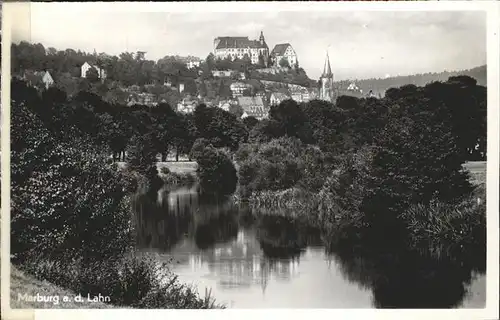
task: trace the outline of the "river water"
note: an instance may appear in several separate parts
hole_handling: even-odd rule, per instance
[[[208,288],[219,303],[223,303],[229,308],[387,308],[444,308],[448,307],[483,308],[485,304],[485,275],[476,273],[466,268],[445,263],[415,260],[413,256],[403,257],[360,256],[346,252],[326,252],[318,231],[286,219],[273,216],[255,218],[248,210],[239,208],[227,200],[204,199],[198,195],[196,187],[184,187],[171,191],[163,189],[153,195],[137,194],[134,200],[137,246],[140,251],[157,256],[161,261],[172,261],[172,269],[182,282],[196,285],[202,296]]]

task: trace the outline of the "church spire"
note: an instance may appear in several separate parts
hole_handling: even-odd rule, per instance
[[[324,69],[322,77],[328,77],[328,78],[332,76],[332,73],[330,64],[328,51],[327,50],[325,63],[324,65]]]
[[[259,40],[261,44],[264,44],[265,40],[263,33],[263,31],[261,31],[260,35]]]

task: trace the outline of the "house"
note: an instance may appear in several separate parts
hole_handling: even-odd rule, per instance
[[[212,73],[213,77],[225,78],[229,78],[233,76],[235,73],[234,71],[228,70],[212,70]]]
[[[26,70],[26,72],[25,70],[20,78],[25,81],[28,85],[33,87],[37,89],[38,90],[47,89],[52,86],[55,82],[51,75],[48,71],[36,71]]]
[[[98,67],[99,66],[88,64],[90,63],[86,62],[81,66],[81,78],[86,78],[88,70],[89,70],[92,68],[93,68],[97,71],[99,79],[105,79],[107,75],[105,70]]]
[[[353,82],[351,83],[350,83],[347,89],[349,91],[361,91],[359,87]]]
[[[149,93],[133,93],[131,94],[130,94],[127,100],[127,106],[138,105],[145,105],[150,107],[152,106],[156,106],[157,104],[156,99],[154,95]]]
[[[280,62],[283,58],[287,59],[290,66],[295,66],[298,62],[297,56],[292,46],[288,43],[282,43],[284,44],[279,44],[275,45],[274,49],[272,50],[271,55],[275,60],[275,66],[280,66]]]
[[[195,109],[198,103],[198,101],[194,99],[185,98],[177,104],[177,111],[181,113],[188,114],[194,112]]]
[[[232,96],[235,97],[243,96],[245,91],[246,90],[247,90],[251,91],[252,87],[251,85],[241,82],[234,82],[230,85],[230,89],[232,93]]]
[[[200,64],[203,62],[200,60],[196,60],[192,59],[194,60],[189,60],[186,64],[187,68],[190,69],[197,68],[195,67],[200,67]]]
[[[310,98],[310,94],[307,88],[299,86],[295,86],[290,88],[291,94],[291,99],[295,100],[295,101],[300,103],[303,102],[307,102],[311,100]]]
[[[218,107],[226,111],[230,111],[229,110],[232,105],[237,105],[238,103],[238,101],[237,100],[229,99],[230,100],[225,100],[219,101]]]
[[[278,105],[283,101],[291,98],[287,94],[280,92],[275,92],[271,94],[269,103],[271,104],[269,105]]]
[[[259,120],[268,118],[268,109],[265,107],[261,97],[238,97],[237,100],[239,105],[243,109],[243,113],[242,118],[250,117],[254,117]]]
[[[46,90],[54,84],[54,81],[51,75],[47,70],[42,77],[42,82],[44,83]]]
[[[262,56],[265,64],[267,62],[269,55],[269,48],[265,41],[265,40],[262,30],[259,39],[260,40],[251,40],[247,37],[218,37],[214,39],[214,54],[217,59],[224,59],[228,57],[232,60],[238,59],[242,59],[246,56],[250,58],[252,64],[257,64],[259,61],[259,56]]]

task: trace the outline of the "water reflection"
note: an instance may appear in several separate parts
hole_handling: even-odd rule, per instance
[[[461,305],[471,281],[471,268],[443,259],[439,261],[424,258],[417,254],[403,251],[393,252],[380,252],[358,246],[345,245],[341,248],[324,248],[319,231],[282,216],[251,212],[248,208],[237,207],[226,198],[217,199],[198,194],[197,186],[170,191],[166,189],[159,190],[156,198],[138,193],[134,200],[137,247],[142,250],[157,252],[161,259],[174,258],[174,270],[183,281],[211,288],[218,300],[231,307],[350,308],[370,307],[387,308],[452,307]],[[482,307],[484,294],[475,297],[468,307]]]

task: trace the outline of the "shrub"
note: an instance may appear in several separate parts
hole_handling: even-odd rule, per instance
[[[167,175],[171,173],[170,169],[167,167],[162,167],[160,171],[163,175]]]
[[[208,139],[203,138],[199,138],[195,140],[195,141],[190,152],[190,156],[191,158],[196,160],[199,156],[201,156],[206,147],[213,147]]]
[[[469,261],[470,255],[479,255],[484,254],[483,259],[485,259],[486,241],[486,205],[484,201],[479,203],[476,197],[472,195],[458,205],[439,202],[432,202],[428,204],[419,204],[413,205],[400,216],[405,222],[410,235],[409,243],[410,247],[414,248],[427,253],[436,258],[440,258],[443,254],[449,257],[461,257],[461,261]],[[464,253],[469,256],[464,258]]]
[[[264,190],[282,190],[292,187],[300,180],[302,172],[302,163],[300,158],[301,144],[299,140],[287,137],[273,140],[267,143],[259,145],[243,145],[238,151],[236,156],[239,164],[239,174],[242,178],[240,184],[247,190],[261,191]]]
[[[167,263],[160,263],[151,258],[144,256],[139,257],[131,256],[89,261],[75,260],[50,260],[40,256],[32,256],[29,264],[23,264],[22,269],[39,278],[69,289],[78,293],[85,297],[88,295],[93,296],[101,295],[110,297],[110,303],[117,306],[126,306],[138,308],[167,309],[220,308],[224,306],[216,304],[208,292],[204,298],[200,296],[194,287],[182,284],[178,281],[178,277],[171,272]]]
[[[86,147],[75,143],[69,144],[56,141],[33,114],[23,106],[18,106],[13,114],[12,140],[19,143],[12,149],[12,187],[11,252],[19,258],[31,251],[61,255],[78,254],[89,256],[102,256],[123,252],[130,244],[130,234],[131,230],[125,184],[115,166],[106,165],[105,156],[95,152],[86,156],[80,153],[80,149]]]
[[[144,175],[149,178],[153,177],[157,174],[152,169],[152,165],[156,171],[156,159],[157,153],[155,149],[151,135],[134,135],[131,140],[128,148],[127,153],[129,168],[139,173]]]
[[[200,186],[205,193],[210,193],[229,194],[235,191],[238,179],[236,170],[230,158],[223,152],[213,148],[205,148],[201,155],[197,159],[198,164],[197,173],[200,182]]]

